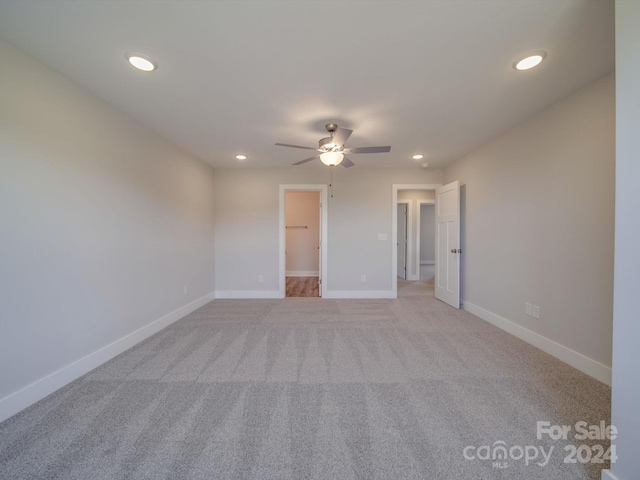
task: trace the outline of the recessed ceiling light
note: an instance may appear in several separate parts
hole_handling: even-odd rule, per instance
[[[245,155],[239,154],[234,157],[238,160],[246,160],[247,158],[247,156]]]
[[[544,59],[547,53],[543,52],[537,52],[517,61],[513,65],[515,69],[520,70],[527,70],[532,68],[540,64]]]
[[[411,157],[415,160],[419,160],[425,157],[424,156],[423,154],[416,154]]]
[[[125,56],[131,65],[140,70],[147,72],[157,69],[156,63],[148,57],[142,54],[138,53],[129,53]]]

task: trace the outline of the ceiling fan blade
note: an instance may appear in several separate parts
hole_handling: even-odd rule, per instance
[[[351,160],[346,157],[345,156],[340,164],[340,165],[346,168],[349,168],[355,165]]]
[[[319,158],[319,155],[318,155],[311,157],[297,162],[291,165],[300,165],[306,163],[315,159]]]
[[[277,143],[274,145],[279,146],[295,148],[311,150],[318,150],[317,148],[302,146],[295,145],[289,144]]]
[[[376,147],[367,147],[347,148],[342,151],[347,154],[358,153],[383,153],[390,152],[391,148],[390,146],[380,146]]]
[[[343,146],[352,133],[352,130],[341,128],[339,127],[334,133],[332,139],[333,142],[336,146],[341,147]]]

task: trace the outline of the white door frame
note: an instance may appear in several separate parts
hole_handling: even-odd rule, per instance
[[[392,297],[397,299],[397,214],[398,192],[400,190],[434,190],[443,184],[392,184],[392,226],[391,231],[392,237],[391,241],[392,251],[391,282],[392,280]]]
[[[279,298],[286,298],[286,212],[285,208],[286,198],[286,192],[293,191],[315,191],[320,192],[321,216],[320,223],[321,233],[320,252],[321,260],[319,268],[319,278],[322,283],[319,287],[319,292],[326,292],[328,284],[327,268],[328,260],[327,250],[328,244],[327,240],[328,224],[328,188],[326,184],[280,184],[279,189]]]

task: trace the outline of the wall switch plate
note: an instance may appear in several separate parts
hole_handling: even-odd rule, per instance
[[[361,275],[361,282],[366,282],[366,275]]]
[[[525,311],[526,315],[532,316],[532,304],[530,303],[525,303]]]
[[[188,285],[185,285],[183,290],[185,297],[188,293],[188,289],[189,291]]]
[[[260,275],[258,275],[258,281],[259,283],[263,283],[264,282],[264,278],[262,274]]]
[[[378,240],[381,241],[386,241],[388,238],[387,234],[383,233],[379,233],[378,236]]]
[[[540,307],[537,305],[533,305],[532,307],[532,314],[534,318],[539,319],[540,317]]]

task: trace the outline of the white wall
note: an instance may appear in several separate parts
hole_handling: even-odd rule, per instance
[[[423,204],[420,208],[420,260],[421,264],[433,264],[435,261],[435,205]]]
[[[329,167],[304,166],[281,169],[216,169],[215,186],[216,222],[215,251],[216,293],[218,297],[247,295],[278,296],[279,184],[329,184]],[[392,185],[414,183],[441,184],[441,170],[425,171],[421,169],[364,169],[356,167],[348,169],[336,167],[334,173],[333,196],[328,203],[328,271],[325,279],[323,296],[377,296],[391,293],[392,249]],[[387,240],[378,240],[378,233],[387,234]],[[263,275],[264,283],[258,283],[258,275]],[[366,275],[366,282],[361,282],[361,275]]]
[[[0,419],[6,418],[201,304],[213,291],[213,169],[178,149],[114,109],[6,43],[0,42],[0,278]]]
[[[317,276],[319,272],[320,218],[320,192],[308,191],[291,191],[285,193],[286,254],[286,276]]]
[[[422,200],[435,200],[435,190],[408,189],[409,190],[398,190],[398,200],[410,201],[411,200],[417,201]]]
[[[640,478],[640,466],[638,459],[640,447],[640,383],[638,345],[640,338],[640,315],[638,307],[638,290],[640,283],[640,252],[637,247],[640,242],[640,191],[638,184],[640,177],[640,164],[638,160],[640,149],[640,95],[637,88],[640,83],[640,67],[637,54],[640,50],[640,2],[616,1],[616,118],[617,126],[615,259],[613,345],[612,424],[618,428],[618,438],[613,442],[617,448],[618,461],[610,467],[614,475],[603,474],[603,479],[630,480]]]
[[[609,382],[611,358],[614,214],[615,109],[615,77],[610,74],[575,93],[537,116],[497,138],[445,169],[445,182],[460,180],[463,207],[461,285],[465,308],[504,326],[578,367],[604,381]],[[540,319],[525,315],[525,301],[540,306]]]

